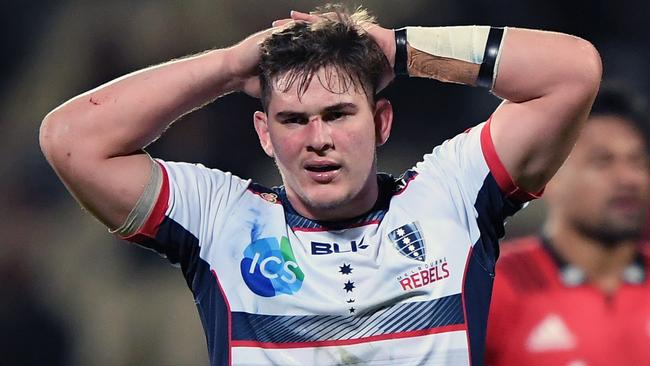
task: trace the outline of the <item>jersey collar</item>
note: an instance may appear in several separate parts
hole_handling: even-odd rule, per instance
[[[396,191],[397,183],[395,179],[388,174],[380,173],[376,175],[379,189],[378,198],[374,206],[366,213],[356,217],[349,219],[337,221],[329,221],[311,220],[299,214],[292,206],[287,197],[286,191],[284,186],[274,187],[273,190],[278,196],[284,208],[285,216],[288,225],[295,230],[340,230],[353,227],[357,227],[381,221],[386,213],[390,204],[390,200]]]
[[[541,234],[540,239],[543,245],[542,246],[552,259],[558,269],[558,273],[560,281],[565,287],[575,287],[583,285],[587,282],[586,275],[583,270],[565,260],[552,246],[549,238]],[[633,260],[624,270],[622,274],[622,278],[625,283],[633,285],[638,285],[643,283],[646,278],[646,266],[643,254],[637,249],[636,253]]]

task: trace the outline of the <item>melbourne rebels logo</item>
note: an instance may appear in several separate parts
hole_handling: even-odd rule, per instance
[[[287,237],[282,237],[279,243],[276,238],[271,237],[257,240],[248,245],[244,251],[244,257],[240,264],[241,273],[244,281],[251,291],[258,295],[265,297],[272,297],[282,293],[291,295],[297,292],[301,287],[304,279],[304,275],[296,262],[290,243]]]
[[[417,222],[412,222],[412,223],[404,225],[392,231],[387,235],[392,242],[397,251],[408,258],[424,262],[426,257],[424,240],[421,233],[421,230]]]

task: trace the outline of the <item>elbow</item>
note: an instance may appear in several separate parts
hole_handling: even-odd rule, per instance
[[[602,64],[600,54],[592,43],[586,40],[573,36],[567,36],[566,41],[561,48],[557,49],[557,56],[555,61],[550,65],[555,65],[556,74],[551,79],[550,89],[543,92],[544,95],[554,94],[561,103],[577,113],[582,111],[586,106],[590,107],[598,92],[602,78]]]
[[[595,46],[590,42],[579,37],[577,40],[578,44],[575,50],[575,56],[576,65],[574,75],[576,79],[575,80],[585,91],[591,98],[595,97],[600,85],[602,78],[602,63],[600,55]]]
[[[51,162],[52,155],[56,149],[57,136],[59,138],[59,134],[55,131],[61,123],[54,115],[54,112],[50,112],[43,120],[41,123],[39,131],[39,144],[42,152],[47,160]]]
[[[65,161],[67,157],[71,157],[71,152],[74,146],[74,140],[71,135],[71,127],[69,121],[60,112],[52,111],[44,118],[40,126],[39,135],[39,144],[42,152],[47,160],[55,169]]]

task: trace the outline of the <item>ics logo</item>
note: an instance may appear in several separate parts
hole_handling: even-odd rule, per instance
[[[258,295],[265,297],[272,297],[282,293],[291,295],[297,292],[301,287],[304,277],[303,273],[296,262],[291,246],[287,237],[282,237],[279,243],[277,238],[270,237],[257,240],[248,245],[244,251],[244,257],[240,264],[241,273],[244,281],[251,291]]]

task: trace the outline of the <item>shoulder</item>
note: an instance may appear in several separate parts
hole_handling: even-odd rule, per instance
[[[166,161],[159,159],[155,160],[163,167],[167,174],[174,177],[199,178],[203,177],[206,178],[217,178],[221,177],[226,178],[233,178],[237,180],[244,180],[229,172],[207,167],[200,163],[179,162],[171,161]]]
[[[646,241],[641,243],[638,246],[638,252],[647,268],[650,268],[650,242]]]
[[[545,262],[547,255],[539,237],[531,236],[508,241],[501,244],[501,253],[496,266],[496,282],[506,282],[518,291],[536,291],[547,287],[551,283],[550,279],[549,268],[552,272],[552,267],[547,266]]]
[[[460,165],[464,167],[468,167],[474,165],[478,162],[483,163],[483,151],[482,147],[485,127],[488,122],[483,122],[448,139],[436,146],[430,154],[425,155],[424,162],[435,163],[441,167],[456,167]]]
[[[501,244],[501,253],[499,261],[509,262],[517,258],[534,256],[538,252],[543,250],[542,243],[539,237],[535,236],[526,236],[510,240],[504,241]]]
[[[209,168],[199,163],[165,161],[157,159],[155,160],[162,166],[164,175],[164,180],[169,183],[170,189],[175,195],[187,193],[193,195],[205,196],[220,195],[224,194],[231,195],[241,193],[246,190],[251,183],[251,180],[243,179],[229,172],[213,168]]]
[[[268,203],[275,204],[282,204],[280,196],[282,189],[279,187],[269,188],[261,184],[254,182],[250,182],[247,188],[248,193],[258,197],[262,200]]]
[[[650,241],[645,241],[639,244],[639,251],[644,258],[649,259],[650,259]]]

